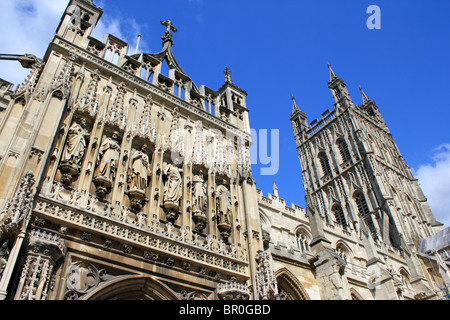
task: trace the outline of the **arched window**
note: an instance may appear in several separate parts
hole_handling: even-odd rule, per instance
[[[333,213],[335,218],[336,223],[340,225],[344,228],[347,228],[348,226],[343,210],[341,206],[339,205],[335,205],[332,210]]]
[[[345,163],[345,162],[350,160],[351,158],[347,143],[344,141],[346,140],[340,139],[337,144],[342,162]]]
[[[296,236],[297,244],[302,254],[304,254],[311,251],[310,250],[309,244],[310,240],[309,237],[303,232],[301,231],[297,231]]]
[[[331,168],[327,157],[325,153],[323,152],[322,151],[319,155],[319,159],[323,174],[325,176],[329,174],[331,174]]]
[[[359,214],[369,229],[374,239],[377,239],[377,233],[372,219],[370,213],[366,200],[363,194],[361,193],[357,193],[354,197],[355,202],[357,206]]]

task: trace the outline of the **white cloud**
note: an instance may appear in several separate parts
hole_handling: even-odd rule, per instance
[[[69,2],[68,0],[0,0],[0,29],[2,33],[0,44],[0,53],[7,54],[23,54],[27,53],[36,55],[38,57],[42,58],[55,32],[63,13]],[[102,41],[104,33],[110,33],[130,44],[129,54],[134,54],[137,36],[145,25],[139,25],[134,19],[117,16],[111,17],[108,13],[104,13],[94,32],[93,36]],[[17,85],[23,82],[29,72],[29,69],[23,69],[18,61],[8,61],[0,60],[0,77]],[[140,40],[139,51],[147,50],[145,38]],[[96,5],[104,9],[105,4],[101,1],[95,1]]]
[[[23,54],[28,53],[33,54],[39,57],[43,56],[60,20],[62,13],[67,5],[67,0],[2,0],[0,3],[0,30],[2,30],[2,39],[0,43],[0,53],[11,54]],[[23,69],[19,63],[15,61],[10,62],[4,61],[0,61],[1,67],[0,77],[6,80],[17,84],[22,82],[29,72],[29,69]]]
[[[414,174],[419,180],[421,186],[431,208],[437,220],[444,223],[445,227],[450,226],[450,143],[445,143],[434,149],[433,159],[433,163],[421,165],[417,170],[414,170]]]

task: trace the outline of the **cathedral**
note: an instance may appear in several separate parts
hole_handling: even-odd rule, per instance
[[[43,59],[28,55],[15,57],[23,67],[31,69],[29,75],[16,89],[6,80],[0,80],[0,300],[361,300],[448,299],[450,250],[449,232],[435,218],[419,185],[402,157],[377,105],[361,90],[364,104],[356,105],[351,99],[344,82],[329,65],[330,77],[328,82],[335,104],[310,124],[293,97],[290,117],[301,166],[306,208],[294,204],[287,206],[274,181],[273,193],[266,196],[257,188],[252,174],[249,148],[252,142],[249,112],[246,103],[247,92],[233,82],[228,67],[221,88],[198,87],[177,62],[172,50],[175,27],[170,20],[161,20],[162,48],[158,53],[129,53],[129,44],[111,34],[106,34],[101,41],[91,36],[104,11],[90,0],[70,0]]]

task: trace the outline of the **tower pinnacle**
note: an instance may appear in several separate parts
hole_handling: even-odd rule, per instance
[[[294,114],[296,112],[300,112],[300,110],[295,100],[295,99],[294,95],[291,95],[292,101],[293,101],[293,105],[292,114]]]
[[[331,66],[328,62],[328,67],[330,74],[330,81],[334,80],[332,79],[338,78],[338,77],[331,67]]]
[[[370,99],[363,90],[361,86],[359,86],[360,91],[361,91],[363,102],[363,104],[365,104],[369,102],[370,101],[371,101]]]

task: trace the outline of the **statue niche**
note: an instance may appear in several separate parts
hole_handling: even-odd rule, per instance
[[[164,184],[164,190],[162,202],[163,202],[163,206],[166,211],[166,217],[167,221],[174,223],[178,217],[179,211],[180,202],[182,195],[182,178],[180,172],[184,171],[173,164],[163,163],[163,175],[166,180]]]
[[[67,138],[65,146],[62,154],[61,161],[59,167],[61,174],[61,182],[65,185],[70,185],[75,177],[79,175],[81,168],[83,158],[85,154],[89,133],[86,129],[86,118],[82,118],[78,122],[74,121],[68,130]]]
[[[195,231],[199,232],[203,232],[207,224],[207,218],[206,214],[207,206],[207,185],[203,177],[202,171],[200,171],[198,175],[194,175],[193,179],[192,202],[193,200],[192,207],[193,220],[195,224]]]
[[[142,209],[146,198],[146,194],[145,191],[148,186],[148,182],[151,175],[150,159],[147,153],[148,146],[144,143],[139,150],[135,150],[132,155],[130,161],[130,166],[128,170],[128,195],[130,199],[132,209],[138,212]]]
[[[96,187],[96,193],[101,199],[110,192],[115,176],[117,168],[120,155],[120,145],[117,139],[118,139],[119,133],[116,131],[114,131],[111,136],[104,138],[100,147],[96,164],[96,169],[94,173],[94,178],[93,180]]]
[[[215,191],[216,209],[216,220],[218,229],[221,235],[225,242],[227,242],[231,232],[232,227],[231,224],[231,217],[232,207],[231,194],[226,185],[226,181],[223,181],[223,184],[218,186]]]

